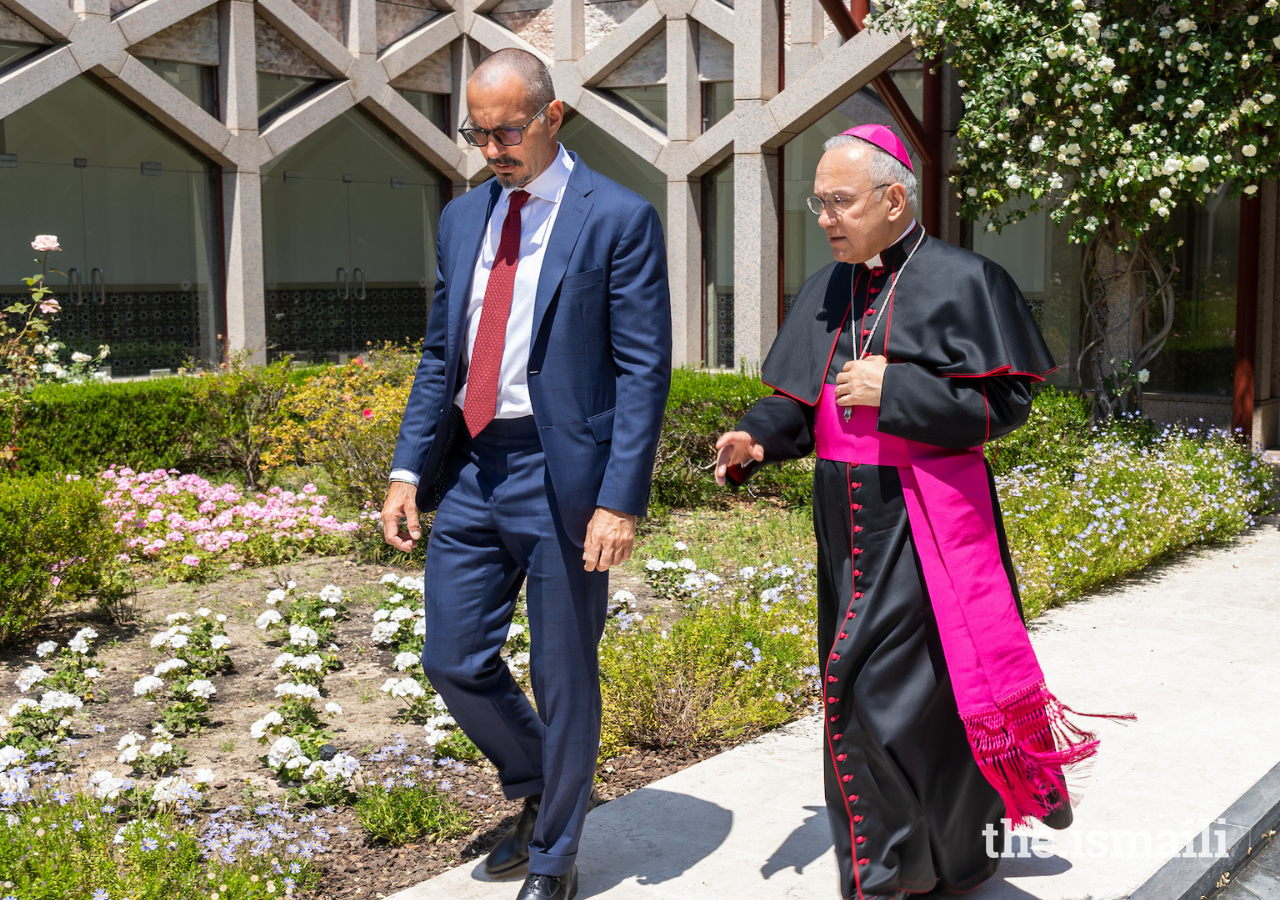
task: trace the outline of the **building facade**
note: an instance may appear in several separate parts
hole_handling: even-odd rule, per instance
[[[945,178],[949,135],[960,112],[958,94],[946,78],[926,73],[902,37],[860,29],[866,2],[831,0],[81,0],[0,0],[0,295],[20,294],[31,266],[26,249],[34,233],[58,233],[64,250],[54,261],[69,277],[53,282],[64,301],[58,336],[77,350],[111,344],[113,375],[134,375],[216,357],[227,347],[320,360],[358,353],[370,341],[416,339],[423,332],[435,270],[435,226],[444,203],[488,177],[481,154],[459,141],[468,74],[486,54],[505,47],[525,48],[546,60],[569,114],[560,138],[591,166],[649,198],[661,214],[668,242],[677,362],[721,368],[761,359],[801,282],[830,259],[826,243],[805,203],[824,138],[856,123],[874,121],[894,127],[912,150],[924,195],[923,220],[931,232],[994,257],[1008,267],[1030,298],[1060,361],[1060,383],[1073,384],[1081,328],[1074,248],[1042,217],[993,235],[955,216]],[[1262,445],[1280,444],[1280,326],[1276,281],[1276,185],[1243,206],[1224,195],[1184,216],[1188,253],[1176,332],[1149,385],[1148,408],[1158,416],[1244,423]]]

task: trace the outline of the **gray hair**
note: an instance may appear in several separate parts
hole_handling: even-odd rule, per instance
[[[895,157],[878,146],[857,136],[840,134],[828,139],[824,145],[824,152],[857,144],[871,148],[872,151],[868,177],[873,185],[891,185],[899,182],[904,186],[908,205],[913,213],[918,209],[918,187],[916,177],[910,169]],[[877,193],[877,200],[884,195],[884,188]]]
[[[538,110],[555,99],[554,85],[547,67],[537,56],[522,49],[514,48],[505,48],[492,53],[479,63],[471,75],[471,80],[486,86],[492,86],[511,76],[517,77],[525,88],[527,99],[531,106],[531,111]]]

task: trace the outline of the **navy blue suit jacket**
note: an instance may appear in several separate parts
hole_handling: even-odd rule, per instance
[[[574,164],[544,257],[536,295],[528,373],[529,394],[551,481],[551,498],[569,537],[580,546],[596,506],[643,516],[646,512],[654,460],[670,382],[671,318],[664,238],[657,211],[640,196],[588,168],[574,153]],[[450,414],[459,385],[461,356],[466,344],[465,321],[474,270],[488,220],[501,192],[496,179],[449,202],[441,215],[437,245],[437,281],[428,320],[424,351],[405,410],[392,465],[420,473],[417,501],[420,511],[433,510],[439,501],[436,490],[448,461]]]

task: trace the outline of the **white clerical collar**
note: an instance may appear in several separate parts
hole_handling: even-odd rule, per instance
[[[558,144],[558,153],[549,166],[542,172],[528,183],[520,187],[504,188],[500,200],[506,200],[512,192],[518,189],[528,192],[533,198],[557,202],[566,187],[574,165],[573,160],[562,144]]]
[[[883,267],[883,262],[881,256],[881,252],[877,254],[862,264],[868,268],[879,268]],[[890,245],[891,247],[901,243],[916,226],[916,221],[914,218],[899,238]]]

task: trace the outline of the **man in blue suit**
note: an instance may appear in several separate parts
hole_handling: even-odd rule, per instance
[[[482,149],[496,178],[448,204],[440,218],[437,280],[422,357],[404,414],[382,517],[386,542],[407,552],[422,538],[418,512],[436,510],[426,555],[424,671],[463,730],[496,766],[507,798],[525,798],[521,818],[485,860],[491,875],[529,871],[517,900],[571,900],[577,889],[576,852],[592,793],[601,717],[597,648],[607,612],[608,569],[631,556],[637,517],[644,514],[670,377],[671,318],[663,236],[658,214],[646,200],[593,171],[555,140],[565,115],[546,68],[532,54],[508,48],[485,58],[467,84],[468,142]],[[534,709],[500,657],[521,583],[527,582]]]

